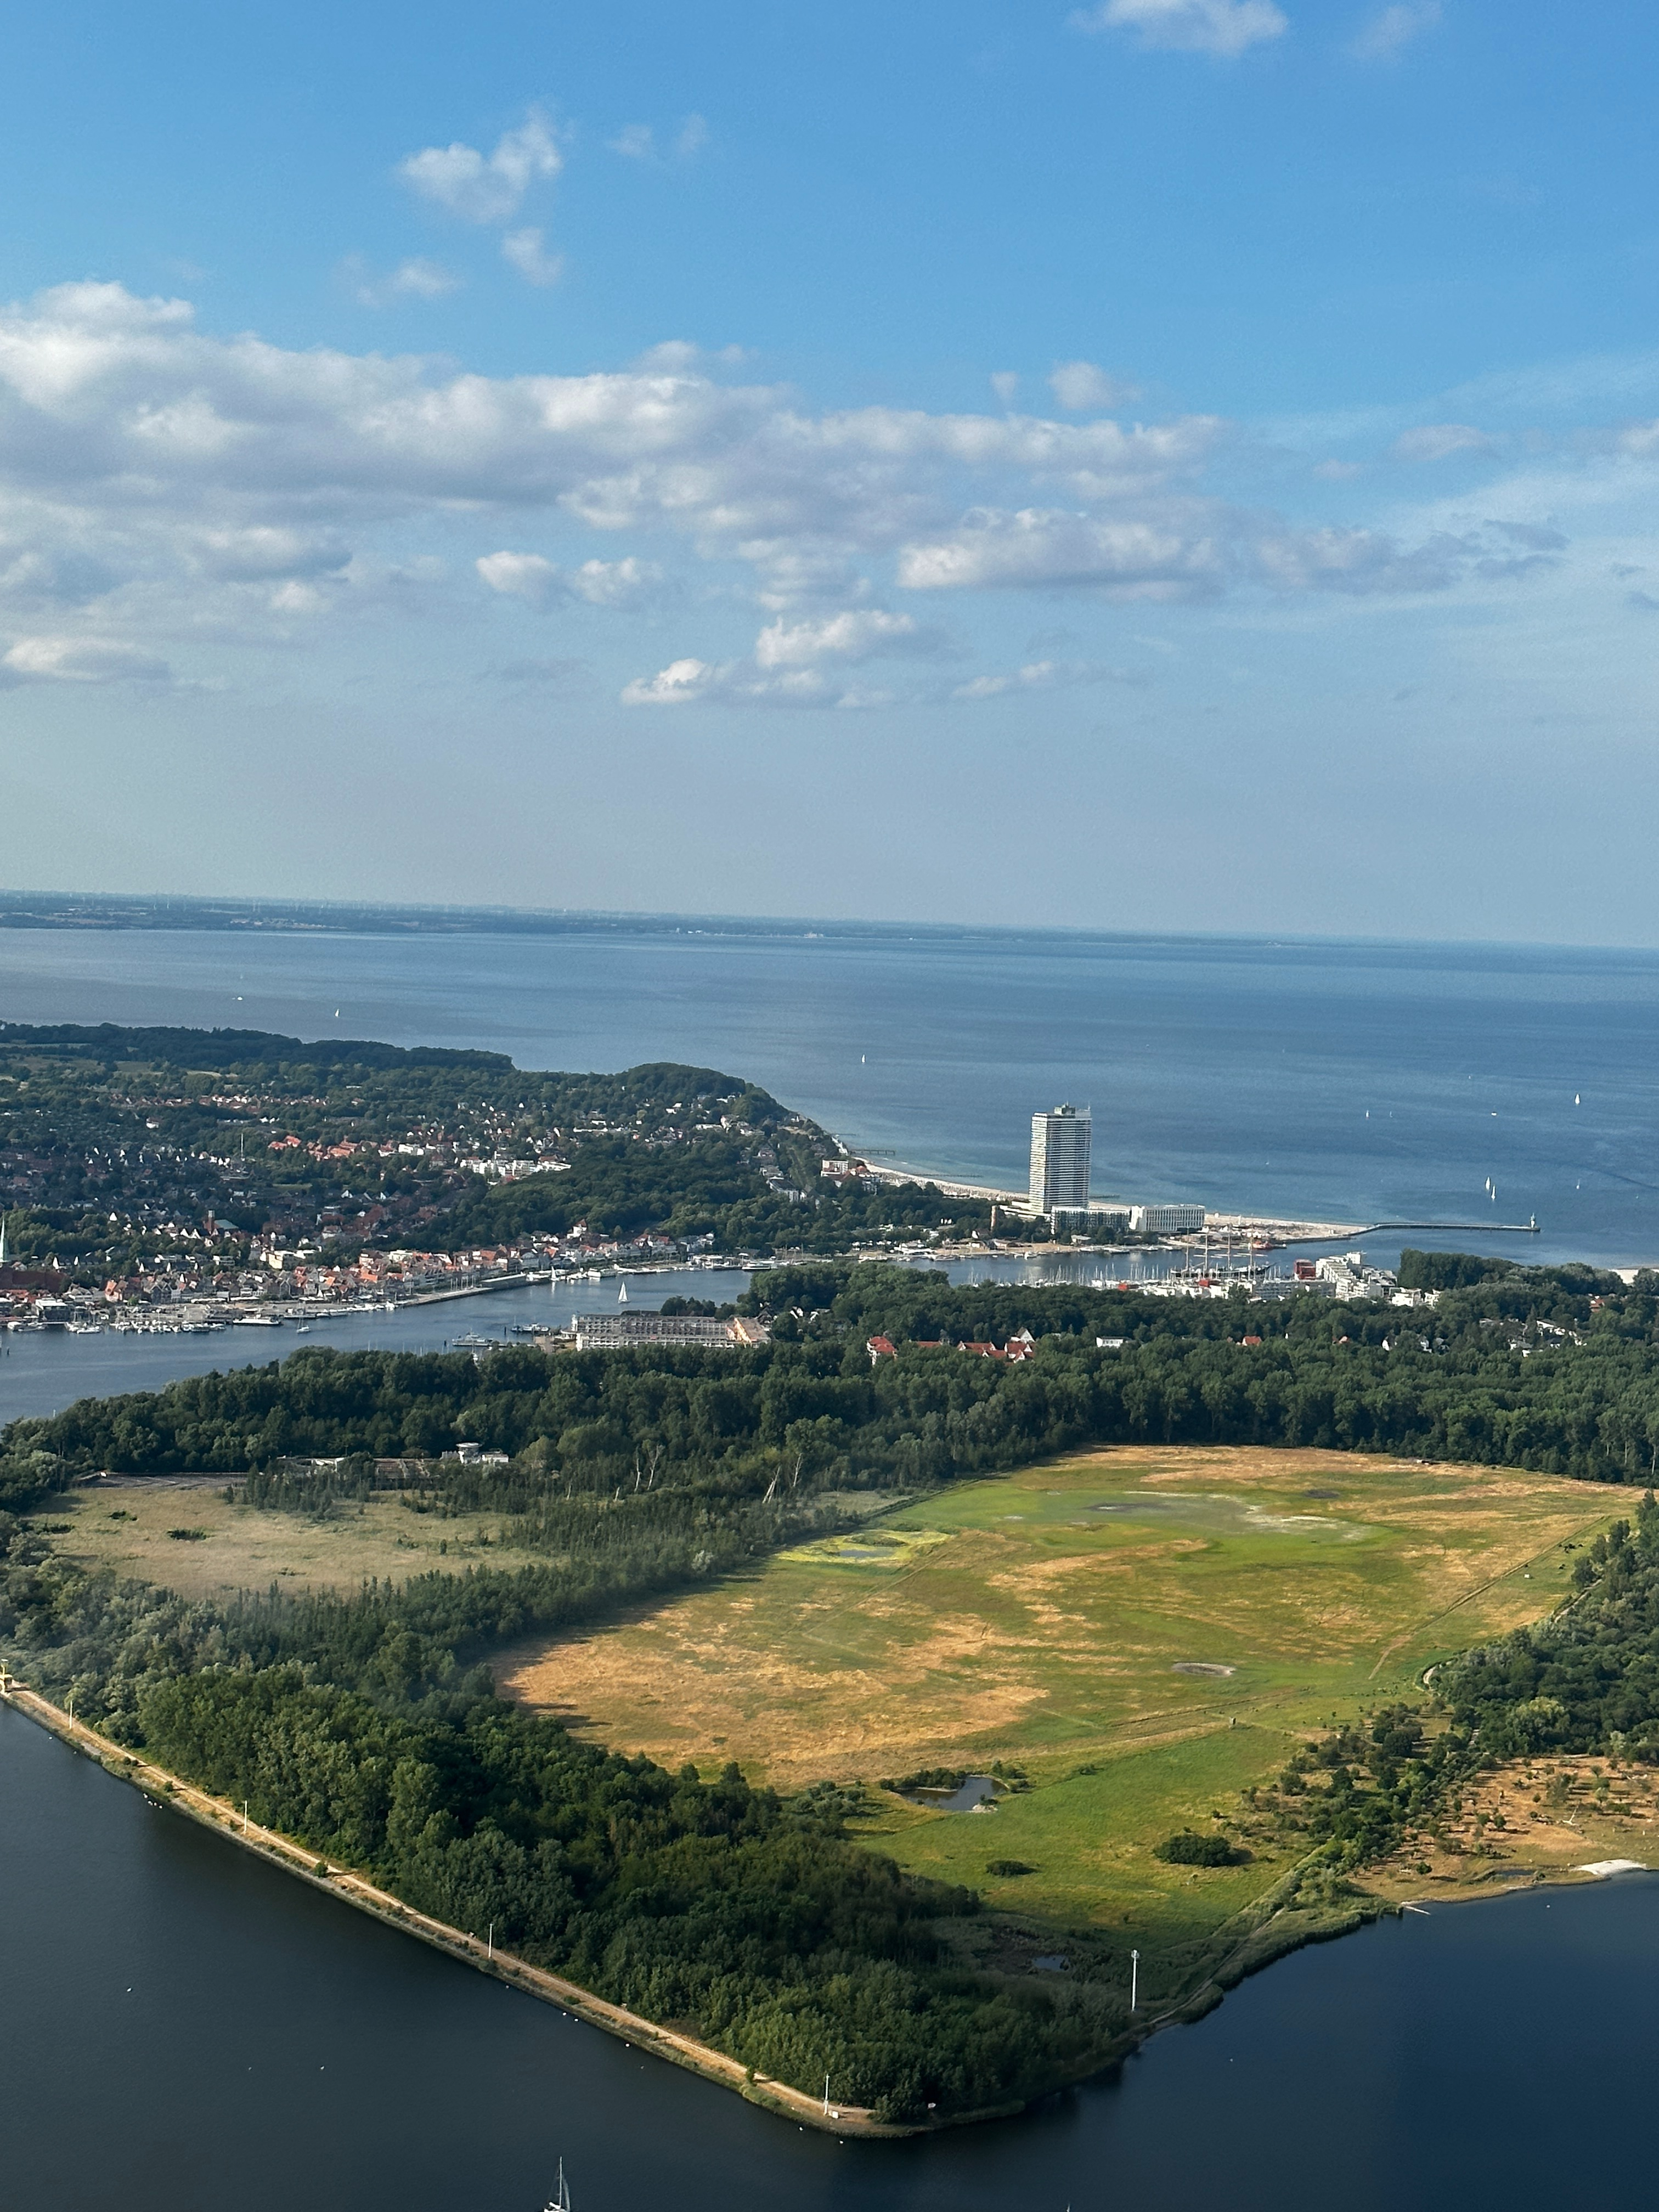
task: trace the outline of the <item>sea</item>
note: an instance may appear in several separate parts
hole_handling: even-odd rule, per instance
[[[1540,1234],[1513,1249],[1526,1256],[1633,1267],[1659,1261],[1659,951],[780,925],[775,933],[668,918],[659,923],[530,935],[0,929],[0,1019],[225,1025],[501,1050],[526,1067],[611,1070],[647,1060],[680,1060],[751,1079],[875,1158],[1000,1187],[1024,1188],[1032,1112],[1064,1101],[1092,1108],[1097,1194],[1325,1221],[1446,1223],[1465,1247],[1536,1218]]]
[[[1565,2203],[1644,2192],[1651,1985],[1659,1964],[1659,1878],[1437,1909],[1281,1961],[1195,2026],[1161,2034],[1121,2070],[1011,2122],[912,2143],[846,2145],[799,2131],[354,1914],[156,1808],[10,1712],[0,1711],[0,2166],[5,2201],[75,2212],[352,2207],[352,2212],[536,2212],[563,2160],[578,2212],[789,2206],[792,2212],[970,2212],[990,2207],[1313,2212],[1338,2191],[1356,2209]],[[0,1020],[234,1026],[499,1049],[524,1066],[604,1069],[673,1059],[752,1079],[878,1160],[1010,1188],[1024,1182],[1030,1113],[1063,1100],[1092,1108],[1097,1194],[1379,1226],[1350,1243],[1388,1265],[1405,1242],[1630,1267],[1659,1261],[1659,954],[1532,948],[720,923],[672,919],[531,934],[0,929]],[[294,1328],[193,1339],[12,1339],[0,1363],[0,1418],[298,1347]],[[441,1344],[465,1333],[505,1334],[557,1304],[614,1304],[613,1284],[532,1290],[319,1326],[307,1342]],[[678,1288],[727,1296],[741,1279],[686,1275],[630,1284],[630,1304]]]

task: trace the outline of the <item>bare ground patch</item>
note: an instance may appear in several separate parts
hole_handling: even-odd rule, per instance
[[[355,1589],[366,1576],[400,1582],[417,1573],[486,1564],[507,1567],[527,1564],[530,1556],[501,1545],[499,1516],[469,1516],[447,1521],[408,1510],[393,1492],[342,1505],[326,1519],[266,1511],[226,1501],[221,1486],[182,1488],[163,1481],[68,1495],[38,1517],[71,1523],[59,1547],[76,1561],[157,1583],[191,1598],[215,1599],[281,1582],[295,1589]],[[205,1531],[200,1540],[177,1540],[167,1532],[181,1525]]]

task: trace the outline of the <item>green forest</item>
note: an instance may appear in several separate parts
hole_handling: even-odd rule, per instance
[[[583,1354],[511,1346],[483,1357],[301,1350],[283,1364],[181,1380],[156,1393],[79,1402],[52,1419],[15,1421],[0,1437],[0,1498],[20,1499],[89,1471],[240,1473],[293,1457],[440,1457],[464,1439],[511,1455],[506,1470],[442,1466],[437,1479],[455,1497],[533,1516],[549,1499],[628,1491],[649,1460],[701,1496],[737,1498],[761,1494],[783,1468],[794,1489],[916,1488],[1091,1443],[1231,1443],[1387,1450],[1641,1485],[1659,1468],[1659,1277],[1622,1281],[1571,1268],[1510,1271],[1412,1310],[1302,1295],[1279,1301],[1167,1299],[1139,1293],[1000,1285],[953,1287],[941,1272],[841,1261],[764,1270],[739,1304],[770,1318],[772,1343],[740,1352],[660,1347]],[[1035,1339],[1035,1357],[1017,1364],[962,1357],[958,1341],[1005,1342],[1021,1329]],[[890,1338],[898,1356],[872,1361],[867,1340]]]

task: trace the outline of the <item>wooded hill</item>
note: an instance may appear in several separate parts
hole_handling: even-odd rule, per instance
[[[836,1148],[818,1127],[740,1078],[676,1063],[652,1063],[613,1074],[523,1072],[503,1054],[331,1039],[313,1042],[258,1031],[22,1025],[0,1024],[0,1199],[12,1258],[36,1267],[51,1258],[90,1281],[177,1249],[201,1259],[199,1232],[211,1213],[222,1255],[264,1228],[348,1254],[367,1244],[451,1249],[566,1234],[583,1224],[596,1239],[658,1231],[672,1238],[711,1237],[721,1250],[844,1250],[856,1242],[938,1227],[984,1225],[988,1211],[918,1185],[893,1188],[825,1181],[820,1164]],[[465,1156],[556,1158],[560,1167],[492,1184],[464,1166]]]

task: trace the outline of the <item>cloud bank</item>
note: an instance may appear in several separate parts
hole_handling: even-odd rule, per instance
[[[1240,592],[1352,595],[1442,592],[1559,552],[1522,546],[1475,514],[1384,526],[1302,522],[1218,496],[1208,485],[1231,450],[1230,426],[1203,414],[1151,422],[868,407],[815,410],[784,386],[736,380],[740,363],[670,344],[620,371],[490,377],[417,356],[281,348],[257,337],[204,334],[185,301],[139,298],[115,285],[81,283],[0,310],[0,650],[12,680],[156,680],[173,655],[217,643],[289,643],[323,622],[471,595],[538,610],[660,607],[680,568],[707,574],[703,597],[737,598],[773,617],[743,660],[685,652],[635,689],[642,704],[710,696],[869,703],[837,669],[951,650],[945,633],[881,600],[904,594],[943,605],[971,592],[1086,592],[1106,601],[1202,601]],[[1490,465],[1493,442],[1473,423],[1408,428],[1393,447],[1399,461]],[[1124,391],[1090,362],[1054,369],[1055,392],[1067,410],[1098,408]],[[1636,422],[1603,438],[1598,466],[1651,467],[1659,431]],[[1507,509],[1520,527],[1548,516],[1538,491]],[[574,555],[520,550],[531,526]],[[436,547],[473,531],[458,573]],[[509,184],[532,155],[507,159]]]

